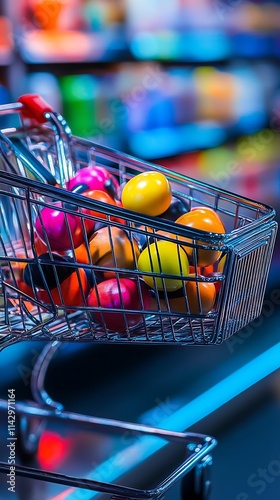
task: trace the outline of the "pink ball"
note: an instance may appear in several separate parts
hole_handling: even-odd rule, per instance
[[[117,279],[113,278],[99,283],[96,288],[92,288],[87,300],[88,306],[94,308],[103,307],[109,310],[102,312],[92,311],[93,318],[100,323],[105,325],[108,329],[121,332],[138,325],[144,321],[144,315],[140,313],[131,313],[113,312],[114,309],[137,310],[142,311],[142,305],[145,310],[150,309],[151,301],[151,297],[148,289],[143,282],[140,286],[141,292],[139,293],[138,283],[134,280],[126,278]]]
[[[61,203],[56,203],[53,208],[46,207],[41,210],[40,214],[37,218],[35,224],[35,229],[38,236],[46,245],[48,241],[52,251],[66,251],[79,246],[84,242],[84,234],[82,222],[80,217],[70,214],[64,212],[58,209],[61,207]],[[71,237],[69,231],[70,229]]]
[[[113,198],[117,198],[119,195],[119,184],[115,177],[104,167],[91,165],[87,167],[80,169],[68,183],[67,182],[66,188],[73,191],[76,187],[81,187],[81,191],[79,191],[82,195],[82,190],[84,185],[84,191],[101,190],[105,191]]]

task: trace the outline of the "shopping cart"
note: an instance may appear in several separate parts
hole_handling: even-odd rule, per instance
[[[216,443],[212,437],[165,431],[144,426],[88,417],[65,412],[60,404],[53,401],[44,390],[44,378],[50,358],[63,340],[100,343],[201,345],[219,344],[260,315],[277,229],[274,210],[268,206],[220,189],[74,136],[65,120],[37,95],[27,95],[20,98],[18,103],[1,106],[0,113],[11,113],[19,117],[19,125],[1,132],[0,184],[1,222],[0,253],[0,336],[2,348],[24,340],[49,340],[34,369],[32,381],[34,404],[17,404],[19,422],[26,422],[20,427],[23,449],[36,451],[41,432],[37,422],[47,418],[82,423],[90,427],[114,428],[181,442],[186,444],[187,458],[156,487],[140,490],[95,481],[63,476],[17,466],[17,474],[108,493],[111,498],[127,499],[142,498],[160,498],[175,481],[191,470],[196,472],[193,498],[209,498],[209,484],[201,473],[202,468],[210,464],[209,453]],[[188,211],[201,206],[214,210],[222,220],[225,228],[224,233],[208,232],[179,224],[162,217],[147,215],[123,208],[119,201],[121,188],[137,175],[145,172],[157,172],[163,174],[170,184],[173,196],[181,200]],[[77,173],[88,167],[105,169],[109,176],[106,188],[116,202],[112,204],[88,197],[79,189],[70,191],[67,187]],[[112,310],[102,301],[99,285],[112,279],[119,293],[119,301]],[[177,262],[176,273],[166,270],[160,258],[160,244],[169,243],[176,252],[169,257]],[[215,284],[215,298],[209,310],[205,310],[200,284]],[[150,259],[152,245],[159,265],[145,270],[138,268],[139,256],[143,250]],[[121,293],[124,278],[133,283],[136,300],[128,305]],[[200,255],[216,255],[209,274],[201,271]],[[187,292],[187,283],[194,283],[195,309]],[[50,225],[64,228],[59,237],[50,235]],[[43,214],[53,212],[57,218],[49,224]],[[193,268],[186,274],[185,259]],[[89,303],[89,288],[95,300]],[[0,408],[7,409],[7,403],[2,400]],[[7,472],[8,465],[2,463],[1,470]],[[75,230],[78,226],[79,237],[76,241]],[[175,283],[175,292],[167,286]]]

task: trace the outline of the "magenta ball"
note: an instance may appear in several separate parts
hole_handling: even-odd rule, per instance
[[[82,222],[80,217],[60,211],[61,204],[57,204],[53,208],[46,207],[41,210],[40,214],[37,218],[35,224],[35,229],[38,236],[44,243],[48,242],[52,251],[66,251],[79,246],[84,242],[84,235]],[[71,234],[70,237],[69,230]]]
[[[149,310],[151,303],[151,298],[149,290],[143,282],[140,286],[141,291],[139,294],[138,282],[131,279],[125,278],[118,279],[114,278],[99,283],[96,288],[92,288],[87,300],[88,306],[94,308],[103,307],[109,310],[102,313],[96,311],[92,311],[93,317],[99,323],[104,323],[107,329],[121,332],[138,325],[144,321],[144,315],[140,313],[128,313],[129,310],[142,310],[142,303],[145,310]],[[111,312],[115,309],[125,309],[127,312]]]
[[[117,180],[106,168],[99,166],[93,166],[93,165],[81,169],[76,173],[72,179],[67,183],[66,188],[72,191],[78,187],[82,190],[78,191],[81,193],[84,185],[84,191],[101,190],[105,191],[113,198],[118,198],[120,189],[119,184]]]

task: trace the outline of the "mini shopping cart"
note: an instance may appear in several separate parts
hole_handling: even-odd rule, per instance
[[[217,442],[210,436],[166,431],[146,426],[90,417],[67,412],[47,394],[44,388],[44,378],[50,360],[63,340],[95,343],[209,345],[220,344],[255,318],[260,315],[277,229],[274,210],[268,206],[217,188],[72,135],[69,127],[62,116],[55,112],[37,95],[27,95],[20,98],[18,103],[1,106],[0,113],[12,113],[19,117],[19,126],[1,131],[0,183],[1,223],[0,252],[0,339],[2,348],[24,340],[40,340],[49,341],[34,367],[31,383],[34,399],[32,403],[18,403],[16,407],[21,445],[25,452],[36,453],[43,422],[47,419],[80,424],[90,428],[130,433],[134,436],[151,436],[165,443],[181,443],[186,452],[180,464],[156,485],[143,489],[44,471],[20,465],[16,465],[16,473],[22,476],[92,490],[113,499],[161,498],[176,481],[184,476],[194,478],[184,490],[183,498],[209,499],[210,488],[204,472],[211,463],[211,451]],[[223,220],[225,232],[218,234],[184,226],[164,218],[149,216],[87,197],[79,192],[65,189],[69,181],[79,170],[90,166],[104,167],[118,186],[123,186],[135,175],[149,171],[163,172],[171,185],[172,194],[183,201],[188,210],[201,206],[213,209]],[[178,249],[183,242],[184,254],[189,256],[192,273],[186,275],[183,271],[182,253],[177,253],[179,271],[177,276],[165,272],[160,262],[158,270],[139,271],[137,264],[140,251],[158,245],[159,240],[175,244]],[[119,291],[123,277],[136,282],[137,304],[129,308],[122,299],[110,313],[123,328],[108,327],[108,311],[96,291],[104,276],[114,279]],[[54,251],[42,214],[44,209],[57,210],[64,226],[64,237],[69,242],[66,252]],[[96,261],[92,256],[91,242],[98,231],[104,229],[110,245],[106,252],[107,259]],[[209,311],[204,311],[200,283],[218,283],[215,301]],[[216,253],[212,274],[202,274],[199,258],[200,252]],[[84,258],[79,257],[73,236],[70,216],[80,224]],[[181,280],[180,298],[185,305],[179,312],[173,305],[178,296],[167,288],[168,280]],[[185,284],[194,281],[197,307],[193,311]],[[69,301],[69,285],[64,286],[70,275],[74,280],[78,302]],[[147,276],[151,284],[149,306],[144,296],[143,284]],[[87,301],[87,286],[96,292],[97,302],[93,305]],[[115,233],[125,235],[126,247],[119,248],[115,241]],[[119,259],[129,251],[129,267]],[[44,237],[39,238],[35,228],[38,220]],[[0,469],[7,472],[9,466],[2,462]],[[2,401],[0,407],[7,410],[7,402]],[[93,232],[89,237],[89,226]]]

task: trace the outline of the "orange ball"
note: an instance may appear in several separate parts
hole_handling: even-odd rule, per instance
[[[86,244],[83,244],[81,245],[75,249],[74,248],[75,260],[79,263],[90,264],[90,259],[88,251],[87,246]]]
[[[25,283],[22,279],[18,279],[16,282],[16,284],[20,291],[32,298],[34,298],[34,295],[32,287],[31,287]]]
[[[50,292],[52,299],[55,305],[59,306],[72,307],[77,307],[85,305],[88,292],[89,285],[85,270],[81,268],[73,272],[70,276],[60,283],[60,290],[56,288],[51,289]],[[47,303],[51,303],[51,300],[49,294],[46,290],[38,290],[37,294],[38,300]]]
[[[211,233],[225,234],[225,228],[218,214],[213,209],[206,207],[197,207],[192,210],[184,214],[177,219],[176,223],[192,228],[202,230]],[[221,252],[216,250],[198,248],[196,254],[192,245],[193,241],[192,239],[178,236],[178,239],[183,242],[189,243],[189,245],[184,245],[184,248],[193,265],[194,263],[195,253],[197,256],[197,266],[202,267],[206,267],[214,263],[219,259]],[[196,241],[197,244],[203,244],[210,245],[202,241]]]
[[[36,233],[35,232],[34,239],[34,243],[37,254],[38,255],[42,255],[40,254],[46,253],[48,252],[48,248],[46,244],[38,237]]]
[[[113,206],[120,206],[118,202],[112,198],[109,194],[104,191],[100,190],[90,190],[84,192],[83,195],[93,200],[99,201]],[[93,210],[91,209],[82,208],[82,213],[85,214],[96,217],[104,221],[108,216],[103,212],[98,210],[97,208]],[[125,225],[126,223],[124,219],[114,216],[110,216],[110,220],[118,222]],[[86,228],[88,231],[87,225],[92,221],[85,219]]]
[[[103,274],[105,279],[110,279],[115,277],[116,275],[114,268],[129,269],[136,269],[136,265],[140,252],[137,244],[135,240],[130,238],[128,233],[119,228],[115,227],[104,226],[93,234],[89,243],[89,247],[92,264],[112,268],[112,271],[104,271]]]
[[[170,307],[173,312],[197,314],[207,314],[214,307],[216,296],[216,289],[214,283],[210,282],[196,281],[187,281],[185,284],[185,290],[182,291],[182,297],[172,298],[169,301]],[[197,277],[194,274],[189,277]]]
[[[82,243],[81,245],[74,249],[74,253],[72,250],[64,252],[55,252],[58,254],[67,257],[74,258],[77,262],[86,264],[90,264],[90,259],[87,251],[87,247],[86,243]],[[48,250],[47,245],[41,240],[37,237],[35,235],[35,248],[38,256],[42,255],[43,254],[49,253]]]

